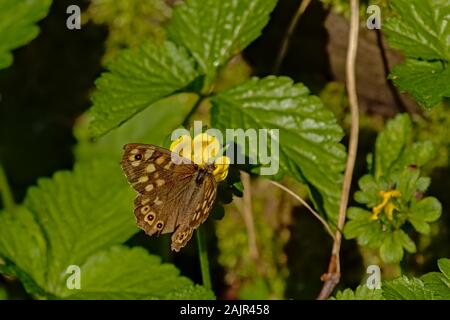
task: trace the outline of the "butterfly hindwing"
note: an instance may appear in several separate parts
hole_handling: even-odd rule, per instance
[[[172,236],[172,244],[171,246],[172,250],[178,251],[185,246],[192,236],[194,230],[208,218],[215,201],[217,189],[215,180],[212,174],[207,174],[202,184],[194,194],[191,199],[191,203],[187,211],[181,214],[179,227],[175,231]]]

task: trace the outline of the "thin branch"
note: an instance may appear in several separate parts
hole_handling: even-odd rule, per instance
[[[290,25],[289,25],[288,29],[283,38],[282,44],[278,53],[274,67],[273,74],[278,74],[281,66],[288,50],[293,33],[297,25],[302,14],[305,12],[311,1],[312,0],[302,0],[302,1],[297,10],[295,15],[291,21]]]
[[[329,235],[335,240],[335,235],[334,235],[332,230],[329,225],[324,218],[319,215],[309,204],[294,192],[285,186],[277,182],[270,180],[271,183],[276,186],[283,190],[289,194],[297,200],[311,212],[322,224],[325,228]]]
[[[351,127],[349,145],[349,150],[344,177],[339,211],[338,226],[335,236],[331,256],[327,273],[322,276],[324,284],[320,293],[317,299],[327,299],[331,294],[340,279],[340,259],[339,255],[342,238],[342,234],[340,231],[344,227],[352,179],[356,158],[358,142],[359,126],[359,111],[356,88],[355,69],[356,57],[358,42],[359,20],[359,0],[351,0],[351,15],[348,48],[346,62],[346,68],[347,88],[351,113]]]
[[[248,234],[248,238],[249,254],[252,259],[257,260],[259,256],[259,254],[256,239],[256,235],[253,217],[252,209],[251,190],[251,186],[250,175],[242,170],[240,173],[241,180],[243,184],[244,189],[243,196],[243,214]]]
[[[7,210],[14,209],[15,205],[14,199],[10,188],[8,182],[5,171],[4,170],[2,165],[0,163],[0,194],[3,205],[3,207]]]

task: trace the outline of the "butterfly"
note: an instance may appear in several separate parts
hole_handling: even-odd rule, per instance
[[[148,235],[172,233],[171,242],[171,249],[178,252],[191,238],[194,230],[206,220],[212,210],[217,194],[217,183],[213,174],[214,164],[207,164],[200,166],[190,160],[168,150],[154,145],[132,143],[125,145],[121,165],[130,185],[139,193],[134,202],[134,212],[137,224]]]

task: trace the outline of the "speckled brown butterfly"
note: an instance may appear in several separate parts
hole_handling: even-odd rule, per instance
[[[217,184],[213,176],[214,164],[208,164],[201,167],[189,160],[158,146],[143,144],[126,144],[124,148],[124,152],[121,164],[127,178],[132,187],[139,193],[134,201],[135,207],[134,211],[138,226],[149,235],[158,234],[173,233],[171,246],[172,250],[179,251],[191,238],[194,230],[206,220],[213,206],[217,192]]]

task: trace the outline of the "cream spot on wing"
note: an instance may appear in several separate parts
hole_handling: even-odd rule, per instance
[[[154,172],[156,170],[154,164],[149,164],[146,168],[145,170],[149,173]]]
[[[148,176],[142,176],[138,179],[138,183],[144,183],[148,181],[149,180]]]
[[[158,195],[154,201],[154,204],[156,205],[160,205],[164,202],[160,200],[159,199]]]
[[[153,178],[156,179],[159,177],[159,173],[157,172],[155,173]]]
[[[158,157],[155,161],[156,163],[156,164],[160,165],[165,161],[165,157],[163,156]]]
[[[144,198],[143,200],[142,198],[141,204],[143,205],[147,204],[150,200],[149,198]]]
[[[161,179],[157,179],[159,180],[156,180],[156,183],[158,187],[159,187],[165,184],[165,180]]]
[[[132,154],[136,154],[140,151],[139,150],[135,148],[136,149],[131,150],[130,153]]]
[[[140,165],[140,162],[142,161],[134,161],[130,163],[132,164],[131,165],[135,167]]]
[[[153,154],[154,152],[154,150],[152,149],[148,150],[147,150],[144,155],[145,160],[149,159]]]
[[[145,188],[145,190],[149,192],[150,191],[152,191],[154,187],[153,184],[148,184]]]
[[[164,169],[169,170],[171,169],[172,163],[170,160],[164,167]]]

